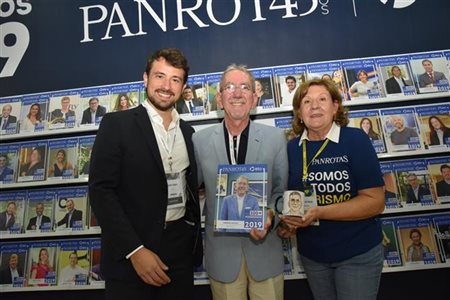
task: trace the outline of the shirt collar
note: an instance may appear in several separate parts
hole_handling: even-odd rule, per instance
[[[332,126],[328,133],[327,132],[326,138],[335,143],[337,143],[339,142],[340,130],[341,129],[334,121],[332,125]],[[309,142],[309,139],[307,135],[308,132],[306,126],[305,129],[302,134],[299,141],[299,145],[301,145],[303,140],[308,140]]]
[[[153,106],[148,100],[144,101],[142,105],[146,108],[147,111],[149,116],[151,119],[159,124],[161,124],[163,123],[163,119],[162,118]],[[175,109],[172,109],[171,113],[172,115],[172,120],[171,124],[178,124],[180,117],[178,113]],[[170,128],[172,126],[169,126],[169,130]]]

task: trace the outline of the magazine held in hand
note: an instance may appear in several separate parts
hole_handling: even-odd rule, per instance
[[[263,231],[266,220],[267,192],[267,164],[245,164],[243,165],[219,165],[218,169],[215,210],[215,231],[224,232],[248,232],[255,228]]]

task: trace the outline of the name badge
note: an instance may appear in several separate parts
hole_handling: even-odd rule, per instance
[[[185,195],[184,191],[181,177],[181,173],[177,172],[178,173],[167,173],[166,176],[168,188],[168,209],[183,207],[185,202]]]

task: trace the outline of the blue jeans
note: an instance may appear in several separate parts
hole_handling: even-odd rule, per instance
[[[335,263],[318,263],[301,255],[301,260],[306,273],[308,282],[314,296],[315,300],[363,300],[376,299],[383,265],[383,248],[381,243],[366,252],[343,261]]]

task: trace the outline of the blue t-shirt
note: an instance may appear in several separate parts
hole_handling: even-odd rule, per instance
[[[383,186],[384,184],[377,156],[368,136],[360,129],[345,127],[340,129],[339,143],[330,141],[321,154],[308,166],[308,183],[315,186],[319,206],[349,201],[357,195],[358,190]],[[382,238],[381,224],[377,218],[373,217],[368,219],[355,221],[340,221],[320,220],[320,226],[311,226],[297,230],[298,248],[300,253],[308,258],[320,262],[328,263],[341,261],[366,252],[381,242]],[[291,140],[288,144],[289,173],[288,190],[303,190],[303,150],[298,138]],[[307,155],[308,164],[325,141],[306,141]]]

